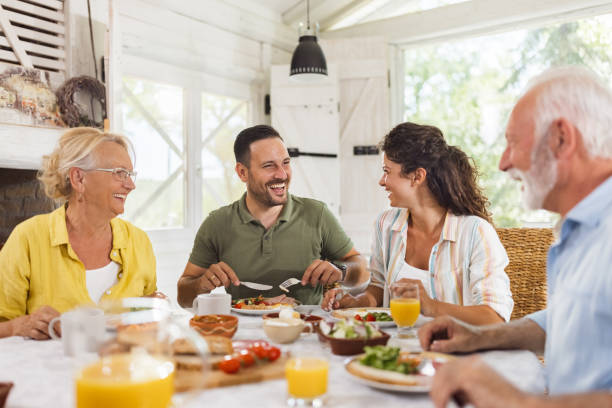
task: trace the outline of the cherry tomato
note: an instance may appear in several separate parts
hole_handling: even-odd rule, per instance
[[[241,350],[236,357],[244,367],[248,367],[254,364],[255,360],[253,354],[248,350]]]
[[[224,357],[224,358],[219,364],[219,368],[224,372],[228,374],[232,374],[237,372],[240,368],[240,362],[235,358],[229,355],[228,355]]]
[[[370,322],[372,321],[376,321],[376,317],[373,314],[369,313],[366,316],[366,321]]]
[[[266,346],[261,344],[256,344],[255,344],[251,347],[251,351],[260,359],[264,359],[267,357]]]
[[[274,361],[280,357],[281,353],[280,349],[277,349],[279,348],[273,346],[269,346],[266,350],[267,354],[267,357],[269,361]]]
[[[233,307],[237,309],[241,309],[243,305],[243,303],[236,303]]]
[[[354,317],[354,319],[359,321],[363,321],[363,317],[362,319],[361,315],[357,314]]]
[[[266,352],[266,347],[268,347],[269,346],[267,342],[263,341],[256,341],[256,342],[250,345],[249,348],[259,359],[263,359],[267,357]]]

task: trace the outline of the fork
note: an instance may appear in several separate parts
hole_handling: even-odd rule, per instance
[[[289,278],[280,284],[279,287],[282,291],[289,293],[289,292],[288,288],[299,283],[301,283],[301,280],[294,278]]]

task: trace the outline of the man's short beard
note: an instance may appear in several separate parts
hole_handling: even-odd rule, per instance
[[[522,181],[524,188],[522,196],[524,206],[528,209],[535,210],[543,208],[544,202],[546,198],[556,183],[557,179],[557,162],[548,144],[549,133],[547,132],[537,143],[533,151],[529,170],[525,172],[519,170],[515,168],[509,170],[509,174],[514,178]]]
[[[247,186],[249,193],[255,200],[264,205],[268,207],[272,207],[285,205],[287,203],[288,195],[288,180],[281,181],[275,180],[275,181],[268,183],[264,185],[264,191],[260,192]],[[280,201],[275,200],[269,192],[268,189],[268,185],[273,184],[279,183],[282,182],[286,184],[285,187],[286,190],[284,199]]]

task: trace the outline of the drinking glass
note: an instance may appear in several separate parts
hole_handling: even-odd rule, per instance
[[[413,327],[420,313],[419,287],[416,283],[400,282],[396,282],[390,285],[390,307],[391,315],[398,328],[398,338],[413,338],[417,336]]]
[[[286,364],[285,368],[288,390],[288,396],[287,403],[289,407],[323,407],[323,397],[327,390],[328,375],[329,365],[326,359],[319,357],[314,357],[305,356],[290,359]]]
[[[75,378],[76,408],[131,408],[136,407],[165,408],[178,406],[180,401],[173,396],[175,389],[188,389],[191,384],[202,379],[208,360],[208,348],[204,340],[195,332],[187,326],[187,322],[173,316],[168,303],[160,299],[148,298],[126,298],[107,302],[103,305],[108,323],[114,328],[112,338],[98,349],[99,359],[79,370]],[[187,377],[184,370],[177,369],[184,361],[191,367]]]

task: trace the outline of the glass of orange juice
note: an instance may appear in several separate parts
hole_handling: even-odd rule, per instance
[[[287,404],[291,407],[323,407],[323,397],[327,390],[329,364],[327,360],[321,357],[316,357],[304,356],[290,359],[286,364],[285,368],[288,390],[288,395]]]
[[[420,313],[419,287],[416,283],[400,282],[396,282],[390,285],[390,307],[391,315],[398,328],[398,338],[413,338],[417,336],[413,327]]]
[[[166,408],[170,406],[174,388],[174,366],[173,362],[165,358],[143,353],[136,353],[132,352],[107,356],[102,358],[96,362],[83,368],[78,374],[75,381],[76,389],[76,408],[85,408],[112,407],[117,408]]]

